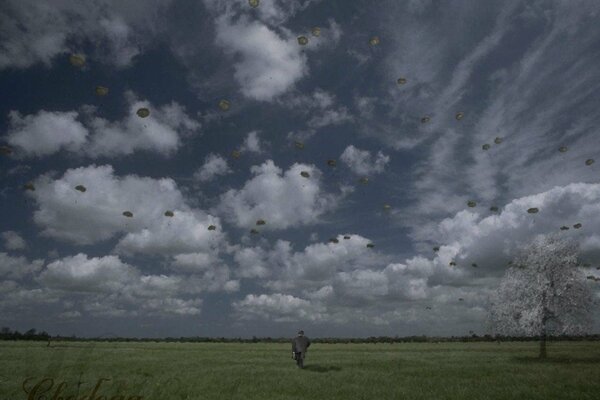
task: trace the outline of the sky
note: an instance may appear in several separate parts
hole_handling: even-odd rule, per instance
[[[170,336],[281,337],[303,328],[308,337],[487,334],[490,298],[520,246],[540,234],[557,233],[580,244],[583,276],[600,276],[600,139],[598,135],[600,96],[600,4],[596,1],[272,0],[260,0],[255,8],[246,0],[47,0],[4,0],[0,5],[0,219],[0,325],[23,331],[33,327],[54,335],[163,337]],[[600,297],[599,283],[587,280],[596,300]],[[593,333],[600,332],[600,312],[595,312]]]

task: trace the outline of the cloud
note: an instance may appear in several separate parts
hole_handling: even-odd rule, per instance
[[[25,256],[15,257],[11,256],[4,252],[0,252],[0,276],[3,279],[14,279],[19,280],[36,273],[41,270],[44,263],[44,259],[37,259],[29,262]]]
[[[233,307],[240,317],[240,319],[251,319],[255,318],[270,319],[279,322],[293,322],[299,320],[309,320],[314,321],[322,319],[319,307],[315,306],[306,300],[289,295],[277,293],[269,295],[264,294],[258,295],[249,294],[243,300],[233,303]]]
[[[207,182],[212,180],[216,177],[228,174],[233,171],[228,167],[227,160],[221,156],[210,153],[205,159],[204,163],[194,174],[194,178],[202,182]]]
[[[217,37],[215,42],[221,46],[233,57],[237,56],[239,60],[234,65],[236,81],[240,84],[242,93],[247,97],[261,101],[269,101],[287,91],[297,81],[307,73],[306,57],[298,46],[294,37],[283,38],[274,31],[257,21],[251,21],[243,15],[235,23],[227,16],[223,15],[217,19],[216,24]]]
[[[341,197],[325,193],[321,188],[321,173],[316,167],[296,163],[284,172],[274,164],[271,159],[259,166],[252,166],[251,171],[254,176],[246,182],[243,188],[238,190],[232,189],[221,195],[221,200],[218,209],[228,220],[240,227],[253,227],[258,219],[264,219],[267,223],[263,229],[283,229],[293,226],[316,223],[319,217],[326,212],[335,208]],[[309,179],[300,176],[301,171],[307,171],[310,175]]]
[[[4,247],[8,250],[21,250],[27,248],[25,240],[16,232],[14,231],[5,231],[1,233],[2,238],[4,241]]]
[[[78,111],[64,112],[49,112],[42,110],[36,114],[23,117],[16,110],[9,113],[9,127],[7,142],[18,148],[20,154],[25,157],[42,157],[64,150],[82,156],[95,158],[103,156],[111,157],[129,155],[137,151],[150,151],[169,156],[181,146],[181,136],[187,136],[199,129],[200,124],[188,116],[182,106],[175,102],[159,107],[155,107],[147,101],[138,100],[130,91],[126,95],[129,105],[129,113],[124,119],[112,122],[100,117],[93,116],[96,108],[83,105],[81,115]],[[142,119],[135,114],[140,107],[150,108],[151,112],[149,117]],[[79,118],[85,121],[80,123]]]
[[[260,139],[258,137],[257,131],[253,131],[249,132],[241,148],[240,149],[242,152],[247,151],[247,152],[260,153],[262,152]]]
[[[366,150],[361,150],[349,144],[339,158],[355,173],[361,175],[370,175],[383,172],[386,164],[389,162],[389,156],[385,156],[381,151],[378,152],[376,157],[372,156],[370,152]]]

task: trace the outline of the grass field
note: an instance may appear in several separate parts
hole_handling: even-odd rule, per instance
[[[148,399],[243,399],[247,400],[290,399],[378,399],[600,399],[600,342],[561,342],[549,344],[549,359],[538,361],[536,343],[526,342],[501,343],[313,344],[307,354],[305,370],[298,369],[291,357],[291,346],[286,344],[155,343],[63,342],[46,347],[46,342],[26,342],[0,341],[0,400],[32,399],[41,400],[91,399],[90,395],[100,379],[111,379],[101,382],[93,399],[100,400],[138,398]]]

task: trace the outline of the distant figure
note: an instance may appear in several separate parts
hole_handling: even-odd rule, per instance
[[[304,331],[300,330],[295,338],[292,339],[292,345],[293,359],[295,359],[298,367],[303,369],[303,363],[305,356],[307,350],[311,343],[309,339],[304,335]]]

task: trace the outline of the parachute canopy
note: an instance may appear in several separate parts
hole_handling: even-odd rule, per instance
[[[69,58],[70,64],[76,67],[83,67],[85,64],[85,58],[83,55],[79,54],[72,54]]]
[[[327,160],[327,162],[328,166],[335,167],[336,165],[336,160],[331,159]]]
[[[569,230],[569,227],[565,226],[563,226],[559,229],[564,230]]]
[[[464,117],[464,113],[462,112],[458,112],[455,116],[456,120],[460,120]]]
[[[460,301],[464,301],[464,299],[462,298],[457,299]]]
[[[223,99],[219,101],[218,106],[222,111],[226,111],[229,110],[230,106],[230,102],[228,100],[224,99]]]
[[[124,211],[122,214],[123,216],[131,218],[132,216],[133,218],[133,213],[129,211]]]
[[[371,46],[375,46],[379,44],[380,42],[380,40],[378,36],[374,36],[370,38],[369,43]]]
[[[440,248],[441,247],[436,246],[434,248],[433,246],[433,251],[436,252],[438,252]]]
[[[374,248],[374,244],[373,243],[369,243],[365,246],[368,248]]]
[[[253,234],[258,234],[259,232],[259,231],[255,229],[251,229],[250,233]]]
[[[296,148],[300,149],[304,149],[304,143],[299,141],[295,141],[294,144]]]
[[[387,204],[384,204],[383,207],[386,211],[392,210],[390,209],[392,208],[391,205]]]
[[[173,211],[167,210],[169,211],[165,211],[164,215],[168,217],[173,217],[174,215]]]
[[[305,178],[309,178],[310,176],[309,172],[305,171],[301,171],[300,174],[301,176]]]
[[[300,36],[297,38],[298,44],[303,46],[307,44],[308,44],[308,38],[305,36]]]
[[[11,147],[7,146],[0,146],[0,153],[4,155],[8,155],[12,154],[13,151]]]
[[[264,225],[267,223],[264,220],[260,219],[256,221],[256,225]]]
[[[108,94],[109,90],[107,87],[101,86],[96,86],[95,90],[95,94],[98,96],[105,96]]]
[[[471,266],[477,268],[478,267],[477,263],[472,263]]]
[[[233,150],[235,151],[232,151],[231,156],[236,159],[237,159],[241,156],[241,152],[237,150]]]
[[[313,27],[311,31],[312,35],[316,37],[319,37],[321,33],[321,29],[318,27]]]
[[[339,243],[339,240],[335,238],[331,238],[330,237],[329,242],[334,243]]]
[[[431,310],[433,308],[430,306],[426,306],[427,311],[428,310]]]
[[[467,203],[468,207],[476,207],[476,202],[471,200],[472,201],[468,201]]]
[[[136,113],[140,118],[145,118],[149,116],[150,114],[150,112],[148,108],[139,108]]]
[[[491,206],[490,209],[491,212],[498,212],[498,207],[496,206]]]
[[[426,123],[430,121],[430,117],[429,116],[425,116],[421,118],[421,123]]]
[[[248,0],[249,5],[253,8],[255,8],[259,6],[259,0]]]
[[[344,239],[348,240],[346,239],[350,239],[350,236],[346,235],[345,234]]]
[[[592,165],[595,161],[594,159],[587,159],[585,162],[586,165],[588,166]]]
[[[208,228],[209,232],[210,231],[216,230],[216,226],[214,225],[209,225]]]
[[[407,83],[407,79],[402,77],[397,79],[397,84],[402,85],[406,84]]]
[[[22,187],[26,190],[35,191],[35,185],[34,187],[33,183],[29,182],[27,183]]]
[[[578,229],[582,227],[582,224],[581,223],[577,223],[573,225],[573,228]]]
[[[490,147],[490,145],[488,144],[484,144],[482,147],[483,150],[488,150]]]
[[[563,153],[567,151],[569,149],[565,146],[561,146],[559,149],[559,152],[563,152]]]
[[[526,211],[529,213],[533,214],[538,212],[540,210],[537,208],[530,208]]]
[[[503,140],[501,137],[497,137],[494,139],[494,143],[497,144],[501,144]]]
[[[81,185],[77,185],[75,188],[75,190],[77,190],[83,193],[83,192],[87,192],[85,191],[87,190],[85,186]]]
[[[454,261],[452,261],[448,264],[451,266],[456,266],[456,262]]]
[[[360,178],[359,182],[363,184],[367,184],[369,181],[370,180],[366,177],[361,177],[363,178]]]

